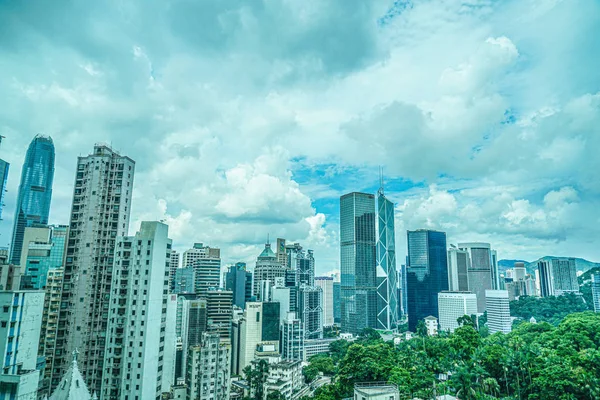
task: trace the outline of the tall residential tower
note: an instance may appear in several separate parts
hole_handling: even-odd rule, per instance
[[[83,375],[90,390],[100,393],[107,333],[109,302],[111,291],[116,237],[126,236],[128,232],[135,164],[129,157],[122,156],[106,145],[97,143],[92,154],[78,158],[70,223],[70,230],[64,272],[64,281],[55,358],[55,366],[51,383],[54,389],[71,364],[71,356],[76,349],[79,353],[78,360]]]

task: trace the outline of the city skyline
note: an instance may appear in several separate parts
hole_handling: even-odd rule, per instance
[[[197,241],[223,249],[223,265],[241,261],[251,263],[268,234],[300,242],[315,250],[320,275],[338,266],[339,196],[350,191],[377,192],[379,164],[385,168],[387,197],[396,204],[396,231],[424,228],[446,231],[450,242],[477,241],[493,244],[501,259],[521,258],[532,261],[544,255],[575,256],[600,262],[600,252],[593,240],[598,236],[599,188],[591,171],[599,169],[592,149],[598,148],[597,52],[590,51],[598,5],[586,1],[548,3],[544,6],[515,1],[464,10],[454,3],[440,11],[425,2],[417,2],[408,10],[395,10],[388,1],[373,1],[363,7],[351,7],[339,0],[326,9],[272,3],[266,10],[234,4],[208,10],[201,4],[162,9],[133,2],[127,10],[109,6],[93,13],[96,26],[111,27],[102,39],[85,22],[88,11],[57,4],[55,12],[71,16],[58,41],[38,42],[33,38],[56,33],[51,21],[34,29],[28,22],[46,9],[16,4],[2,11],[0,22],[7,30],[0,86],[11,106],[0,111],[4,126],[0,157],[11,163],[0,240],[1,247],[9,243],[20,171],[27,145],[37,132],[54,137],[57,155],[51,224],[67,224],[76,157],[87,153],[94,142],[106,142],[137,161],[139,178],[129,234],[133,234],[143,220],[167,220],[176,249],[183,251]],[[231,22],[237,29],[212,29],[178,22],[195,13],[215,16],[214,21],[244,14],[259,20],[265,29],[291,28],[299,36],[283,35],[273,52],[266,31]],[[364,45],[333,51],[313,36],[323,33]],[[406,255],[404,234],[397,235],[398,261]],[[573,31],[573,35],[557,36],[547,27],[558,27]],[[148,22],[138,29],[130,21],[138,18]],[[311,24],[300,16],[322,15]],[[28,54],[39,54],[40,62],[32,63]],[[418,37],[418,46],[401,38]],[[514,16],[527,20],[515,25]]]

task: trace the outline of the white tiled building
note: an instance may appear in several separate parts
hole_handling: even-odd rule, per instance
[[[187,399],[217,400],[228,399],[230,391],[230,367],[231,347],[228,341],[223,342],[217,333],[204,333],[202,339],[202,346],[190,346],[187,361],[186,383],[187,385]]]
[[[509,299],[508,291],[504,290],[486,290],[486,305],[488,320],[489,333],[492,334],[499,332],[506,333],[510,333],[512,329],[512,322],[510,314]]]
[[[2,362],[2,368],[0,375],[0,399],[36,400],[40,373],[36,368],[44,299],[44,291],[0,291],[0,354]]]
[[[459,326],[457,319],[465,315],[471,316],[477,314],[477,299],[475,294],[470,292],[447,292],[445,291],[438,294],[439,326],[439,330],[453,332]]]
[[[134,400],[159,399],[163,391],[168,391],[173,383],[175,342],[175,318],[176,300],[168,292],[168,269],[171,241],[168,237],[168,226],[158,222],[142,222],[140,230],[135,236],[118,238],[115,253],[115,263],[112,276],[113,280],[108,313],[107,346],[104,363],[105,369],[101,398],[106,399]]]

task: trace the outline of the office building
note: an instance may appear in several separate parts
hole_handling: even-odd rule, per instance
[[[286,240],[282,238],[278,238],[276,241],[276,258],[279,263],[284,267],[288,268],[288,255],[286,249]]]
[[[334,280],[333,285],[333,310],[334,324],[338,324],[338,326],[341,322],[341,283],[339,282],[335,282]]]
[[[395,243],[394,204],[384,196],[383,182],[377,194],[377,296],[378,305],[377,312],[377,329],[388,330],[396,329],[398,325],[399,314],[398,310],[399,306],[398,291],[398,272],[396,266]]]
[[[279,312],[279,304],[272,302],[268,303],[258,302],[247,302],[244,317],[234,324],[234,331],[237,336],[234,340],[237,348],[232,349],[235,353],[237,369],[233,373],[240,376],[244,368],[249,365],[255,358],[257,348],[261,343],[266,342],[276,345],[278,350],[280,337],[279,324],[280,319]]]
[[[176,250],[171,249],[170,253],[169,266],[169,287],[172,293],[174,289],[174,287],[173,282],[175,278],[176,272],[179,269],[180,255]]]
[[[3,369],[0,375],[0,399],[36,399],[40,374],[37,368],[40,334],[44,301],[44,293],[40,291],[0,291],[0,353]]]
[[[280,341],[281,353],[281,358],[284,360],[298,360],[302,361],[304,357],[304,346],[305,338],[303,325],[300,319],[296,318],[296,314],[293,312],[289,312],[284,318],[281,327],[281,337]]]
[[[258,257],[256,263],[254,274],[253,295],[262,301],[268,300],[260,297],[260,287],[262,282],[269,282],[269,286],[273,286],[276,278],[285,277],[287,268],[282,265],[277,259],[277,255],[272,251],[270,243],[266,243],[264,249]]]
[[[0,158],[0,220],[3,220],[2,215],[4,206],[5,194],[7,190],[7,186],[9,170],[10,164],[4,160]]]
[[[309,286],[314,286],[315,272],[315,262],[314,255],[312,250],[303,251],[301,247],[297,244],[296,245],[299,249],[290,253],[290,268],[296,271],[296,286],[308,285]]]
[[[218,333],[222,342],[230,341],[233,306],[233,292],[220,289],[209,288],[205,295],[207,303],[207,329],[211,332]]]
[[[225,289],[233,292],[233,304],[242,309],[245,309],[245,303],[252,300],[252,273],[246,270],[246,263],[239,262],[234,265],[229,267],[225,277]]]
[[[545,260],[542,260],[537,263],[539,280],[540,294],[541,297],[547,297],[555,295],[553,278],[552,270],[552,266],[550,262]]]
[[[223,342],[218,334],[205,332],[203,335],[201,345],[194,346],[190,347],[187,362],[186,384],[187,386],[187,399],[218,400],[229,399],[230,389],[230,377],[231,347],[229,342]]]
[[[77,359],[77,353],[75,352],[72,356],[72,362],[70,367],[57,385],[57,387],[48,400],[97,400],[95,393],[92,395],[86,386],[85,381],[78,368]]]
[[[468,292],[458,292],[446,291],[438,294],[439,324],[440,331],[453,333],[455,329],[459,327],[457,320],[466,315],[471,317],[477,315],[477,299],[475,294]]]
[[[574,258],[552,258],[551,261],[552,267],[552,271],[555,294],[560,295],[567,293],[578,293],[580,292],[577,276],[576,262]]]
[[[508,292],[510,301],[517,300],[522,296],[536,296],[536,283],[534,278],[527,273],[524,262],[516,262],[513,269],[506,272],[512,277],[504,280],[504,287]]]
[[[458,249],[468,252],[470,261],[468,265],[468,282],[469,286],[468,291],[476,294],[478,302],[478,312],[481,313],[485,312],[485,291],[494,289],[493,280],[494,274],[492,266],[492,251],[490,243],[458,243]]]
[[[333,311],[334,307],[333,298],[333,287],[334,283],[332,277],[315,277],[315,284],[322,289],[322,295],[323,303],[322,301],[323,317],[323,326],[329,327],[334,325],[334,320]]]
[[[285,283],[280,281],[284,278],[277,278],[275,286],[271,289],[271,301],[278,303],[280,307],[280,314],[281,322],[282,324],[284,317],[285,319],[289,312],[296,312],[295,308],[292,310],[292,300],[295,305],[297,303],[297,299],[293,299],[291,298],[297,294],[296,290],[292,291],[293,287],[287,287],[282,285]]]
[[[468,251],[459,249],[452,245],[448,252],[448,260],[449,290],[455,292],[465,292],[469,290],[468,271],[470,267],[470,256]]]
[[[489,329],[489,333],[492,334],[499,332],[506,333],[510,333],[512,328],[512,322],[510,314],[509,299],[508,291],[502,290],[487,290],[485,294],[486,298],[486,307],[488,320],[487,323]]]
[[[46,280],[48,272],[54,269],[63,268],[66,255],[66,251],[67,239],[69,230],[68,226],[42,226],[28,227],[25,230],[21,261],[21,270],[25,271],[21,279],[21,287],[25,289],[41,290],[46,286]]]
[[[207,331],[208,318],[207,313],[207,300],[198,298],[195,294],[181,294],[177,296],[177,302],[175,326],[175,335],[177,343],[176,351],[175,374],[176,379],[185,377],[185,369],[187,362],[188,349],[192,346],[196,346],[200,344],[203,333]]]
[[[375,196],[371,194],[353,192],[340,197],[340,243],[341,265],[341,328],[343,332],[351,333],[357,336],[364,328],[375,328],[377,324],[377,314],[376,235]]]
[[[321,288],[317,286],[308,286],[304,285],[299,288],[298,295],[298,316],[303,323],[306,339],[318,339],[323,337],[323,293]]]
[[[196,270],[192,267],[187,267],[183,268],[176,268],[173,279],[171,282],[171,292],[175,294],[195,294],[196,286],[195,287],[196,277]]]
[[[45,364],[44,373],[39,384],[38,392],[39,396],[44,396],[50,394],[52,372],[55,368],[54,364],[54,355],[56,351],[56,343],[58,328],[59,309],[61,302],[63,279],[64,272],[62,268],[48,270],[45,286],[45,295],[42,316],[42,321],[38,354],[45,358]]]
[[[56,367],[52,375],[53,387],[71,365],[71,355],[77,348],[79,367],[91,391],[100,393],[101,389],[108,321],[109,297],[112,291],[112,275],[116,239],[125,236],[128,232],[135,164],[130,158],[120,155],[104,144],[96,144],[92,154],[78,158],[74,189],[69,238],[65,263],[63,292],[58,325],[65,328],[58,331],[55,359]]]
[[[409,330],[415,333],[417,322],[429,316],[439,317],[438,308],[438,293],[449,290],[446,242],[446,233],[429,230],[407,231],[408,240],[407,293],[408,317]]]
[[[115,264],[113,269],[108,316],[108,324],[101,395],[102,399],[156,399],[162,394],[164,378],[173,383],[175,348],[175,341],[167,342],[167,324],[175,325],[175,312],[169,319],[168,303],[171,296],[168,292],[169,259],[172,242],[168,237],[168,226],[159,222],[142,222],[139,232],[134,236],[118,237],[116,241]],[[172,368],[164,369],[167,361]]]
[[[18,192],[11,243],[12,243],[9,260],[11,264],[20,265],[25,228],[37,224],[48,224],[54,174],[55,151],[52,139],[48,136],[37,135],[30,144],[27,151],[21,174],[21,178]]]
[[[399,279],[398,277],[399,285],[398,292],[399,292],[398,296],[399,302],[399,313],[402,318],[406,316],[408,312],[407,297],[407,268],[405,264],[401,264],[399,271]]]
[[[192,249],[188,250],[183,253],[183,267],[192,267],[195,271],[195,292],[200,295],[204,295],[210,288],[216,288],[220,287],[220,279],[221,261],[219,248],[212,248],[201,243],[195,243]]]
[[[594,310],[596,312],[600,312],[600,272],[597,272],[591,275],[591,285],[592,295]]]
[[[9,253],[7,248],[0,248],[0,290],[20,290],[21,275],[22,276],[20,267],[8,263]]]

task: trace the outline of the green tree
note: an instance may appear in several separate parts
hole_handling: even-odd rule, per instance
[[[329,352],[332,359],[336,365],[345,357],[349,346],[349,341],[342,339],[330,343],[329,348]]]
[[[264,385],[268,376],[269,368],[269,364],[264,360],[260,360],[251,365],[246,367],[243,371],[246,380],[250,388],[252,399],[257,400],[262,400],[264,397]]]
[[[321,374],[328,376],[333,376],[335,373],[335,366],[331,357],[324,354],[313,356],[309,361],[309,364],[303,368],[303,374],[305,378],[305,382],[309,383],[316,379],[320,372]]]
[[[271,392],[267,395],[266,400],[286,400],[282,393],[278,391],[273,391],[275,392]]]

